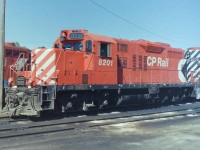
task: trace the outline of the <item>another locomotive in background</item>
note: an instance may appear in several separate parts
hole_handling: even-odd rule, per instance
[[[135,41],[112,38],[106,36],[89,33],[87,30],[62,30],[60,36],[55,42],[52,48],[48,49],[44,48],[36,49],[31,52],[31,70],[16,71],[16,82],[8,83],[12,86],[7,88],[5,101],[6,103],[4,110],[15,116],[20,115],[36,115],[43,111],[73,111],[82,110],[86,111],[92,108],[101,109],[108,106],[129,105],[134,103],[141,104],[153,103],[157,104],[191,100],[196,98],[200,98],[199,85],[199,70],[197,73],[190,69],[194,64],[191,64],[192,59],[197,55],[190,55],[190,61],[189,63],[187,52],[184,59],[184,53],[183,49],[173,48],[168,44],[141,40]],[[191,53],[199,53],[200,49],[190,49]]]
[[[14,76],[10,73],[13,72],[10,70],[19,71],[17,70],[22,70],[24,66],[22,66],[26,63],[30,63],[28,62],[30,59],[30,55],[31,51],[27,48],[23,47],[20,46],[18,42],[7,42],[5,43],[4,62],[4,87],[7,87],[8,85],[8,81],[9,77]],[[15,78],[14,80],[13,78],[11,82],[11,77],[9,83],[14,82]]]

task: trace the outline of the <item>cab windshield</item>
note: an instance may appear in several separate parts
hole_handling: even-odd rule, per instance
[[[77,42],[75,43],[67,43],[63,44],[63,47],[61,48],[68,50],[72,50],[81,51],[83,49],[83,45],[82,42]]]

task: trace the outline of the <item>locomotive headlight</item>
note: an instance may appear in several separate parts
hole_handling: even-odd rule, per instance
[[[65,32],[61,32],[60,37],[60,41],[62,42],[66,40],[67,38],[67,34]]]

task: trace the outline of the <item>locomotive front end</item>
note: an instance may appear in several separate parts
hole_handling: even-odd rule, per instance
[[[10,87],[6,88],[5,95],[5,102],[6,104],[4,108],[4,111],[9,113],[12,116],[20,116],[18,115],[33,116],[38,115],[42,110],[48,109],[53,110],[54,107],[55,93],[56,78],[55,77],[57,73],[55,64],[56,58],[56,52],[60,50],[53,49],[39,48],[40,49],[36,49],[31,52],[31,64],[29,64],[29,70],[19,70],[14,73],[14,75],[16,79]]]
[[[85,30],[62,30],[59,38],[58,38],[54,44],[53,48],[48,49],[46,48],[39,48],[31,51],[31,64],[29,64],[29,70],[18,70],[13,73],[15,81],[14,80],[6,90],[5,95],[5,104],[4,111],[9,113],[12,116],[18,116],[22,115],[29,116],[34,116],[38,115],[43,111],[54,111],[56,107],[56,101],[57,89],[60,89],[60,87],[65,87],[69,85],[74,85],[78,83],[80,79],[79,78],[80,70],[82,70],[84,65],[82,61],[83,59],[83,43]]]

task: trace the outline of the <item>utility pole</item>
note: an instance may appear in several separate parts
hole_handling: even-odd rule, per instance
[[[4,81],[3,83],[4,77],[3,79],[4,73],[4,53],[5,37],[5,8],[6,0],[1,0],[1,13],[0,11],[1,15],[0,28],[1,28],[0,37],[0,111],[2,111],[3,107],[3,103],[4,99],[3,94],[4,96]]]

